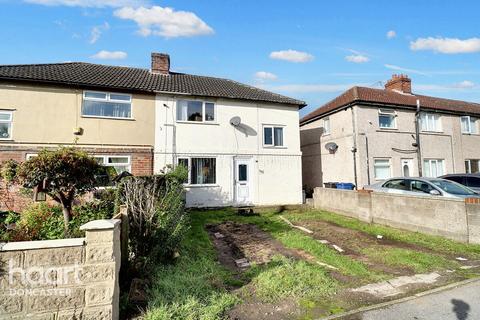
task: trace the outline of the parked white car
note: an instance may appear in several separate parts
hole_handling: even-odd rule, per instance
[[[397,178],[393,178],[371,185],[365,186],[364,189],[379,192],[410,195],[437,196],[441,196],[451,198],[480,198],[480,194],[467,187],[455,182],[438,178],[422,178],[401,177]]]

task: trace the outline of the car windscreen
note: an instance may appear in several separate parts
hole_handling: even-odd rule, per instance
[[[451,181],[445,180],[431,180],[430,183],[431,183],[442,190],[450,194],[457,195],[475,195],[476,193],[470,189],[459,184]]]

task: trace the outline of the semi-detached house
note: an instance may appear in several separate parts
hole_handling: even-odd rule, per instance
[[[73,145],[86,150],[103,164],[114,167],[118,172],[128,171],[136,175],[159,173],[167,167],[182,164],[188,167],[187,205],[206,207],[237,205],[268,205],[301,203],[301,160],[298,109],[304,106],[304,102],[236,82],[232,80],[170,72],[170,56],[152,52],[151,70],[77,62],[65,63],[0,66],[0,162],[9,159],[22,161],[36,155],[40,149],[62,145]]]
[[[408,176],[417,176],[436,177],[449,173],[479,173],[480,167],[480,104],[416,94],[412,92],[411,79],[404,75],[394,75],[386,84],[384,90],[364,87],[353,87],[331,101],[305,116],[301,120],[301,147],[303,154],[303,183],[308,189],[320,186],[327,182],[348,182],[356,184],[359,188],[391,177]]]

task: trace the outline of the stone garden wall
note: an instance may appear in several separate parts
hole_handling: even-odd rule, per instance
[[[120,243],[120,220],[97,220],[85,224],[80,228],[86,231],[86,237],[82,238],[42,241],[16,242],[0,245],[0,319],[30,319],[34,320],[71,319],[81,320],[90,319],[100,320],[105,319],[119,319],[119,273],[121,260]]]

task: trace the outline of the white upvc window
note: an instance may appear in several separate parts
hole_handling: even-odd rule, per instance
[[[95,117],[121,119],[132,119],[132,96],[128,94],[91,91],[84,91],[83,95],[82,116],[87,117]]]
[[[425,177],[429,177],[436,178],[443,175],[445,171],[445,163],[444,159],[424,159],[424,166],[423,170],[424,174]]]
[[[387,109],[379,109],[379,127],[382,129],[396,129],[396,112],[395,110]]]
[[[374,159],[374,175],[376,180],[383,180],[387,179],[391,177],[391,163],[390,159]]]
[[[480,159],[469,159],[465,160],[465,172],[468,173],[480,173]]]
[[[331,118],[327,117],[323,119],[323,129],[324,127],[323,134],[326,135],[327,135],[331,133],[330,119]]]
[[[117,173],[118,174],[120,174],[125,171],[127,172],[131,172],[131,158],[130,156],[120,155],[93,155],[93,158],[100,164],[107,167],[113,167]]]
[[[27,161],[38,156],[38,154],[36,153],[27,153],[25,157],[25,161],[26,159]]]
[[[177,121],[192,122],[196,122],[211,123],[215,122],[216,118],[216,110],[215,103],[198,100],[177,100]]]
[[[178,157],[178,165],[182,165],[188,168],[188,177],[184,184],[193,185],[216,185],[216,158],[210,157],[211,158],[189,157]]]
[[[461,120],[462,133],[473,134],[479,133],[478,132],[478,119],[470,116],[463,116],[462,115]]]
[[[13,112],[11,111],[4,111],[0,110],[0,140],[11,140],[12,138],[12,130],[13,116]]]
[[[264,125],[263,128],[263,143],[265,147],[284,147],[284,127],[282,126],[276,126]]]
[[[441,118],[440,115],[433,113],[421,113],[420,118],[421,126],[421,130],[424,131],[437,132],[441,132],[442,130]]]

